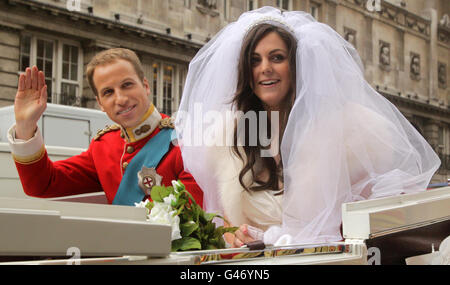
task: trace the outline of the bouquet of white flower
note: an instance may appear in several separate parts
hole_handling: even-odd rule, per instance
[[[184,185],[179,181],[172,181],[172,186],[154,186],[150,192],[152,201],[148,200],[134,204],[138,207],[145,207],[147,210],[147,218],[149,222],[154,223],[171,225],[172,229],[172,251],[200,250],[225,248],[225,242],[222,235],[227,232],[233,233],[239,228],[235,227],[217,227],[212,220],[217,217],[222,219],[224,218],[216,214],[206,213],[196,202],[190,193],[186,190]]]

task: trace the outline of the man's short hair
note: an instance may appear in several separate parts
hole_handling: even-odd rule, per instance
[[[101,65],[108,64],[120,59],[125,60],[131,63],[133,67],[142,83],[144,78],[144,73],[141,62],[135,52],[131,50],[123,48],[114,48],[112,49],[105,50],[95,55],[92,59],[87,66],[86,71],[87,78],[90,86],[95,95],[98,96],[98,92],[95,85],[93,80],[94,72],[96,67]]]

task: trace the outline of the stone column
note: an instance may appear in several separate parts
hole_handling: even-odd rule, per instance
[[[363,45],[361,49],[361,50],[363,54],[362,56],[362,60],[364,64],[365,70],[365,76],[367,81],[369,82],[373,82],[373,64],[374,66],[373,59],[373,35],[372,31],[373,27],[373,20],[369,15],[365,15],[365,32],[361,35],[363,38],[362,43],[363,41]]]
[[[405,49],[404,45],[405,39],[405,32],[403,27],[399,26],[398,26],[396,30],[396,35],[397,33],[396,40],[397,52],[396,57],[398,61],[398,67],[396,71],[396,77],[395,88],[398,90],[405,90],[405,76],[406,78],[405,71]]]
[[[327,0],[326,11],[324,11],[325,13],[325,22],[334,29],[336,30],[337,26],[335,25],[337,25],[336,20],[337,22],[336,16],[337,18],[337,4],[336,0]]]
[[[439,138],[439,122],[435,120],[430,119],[424,122],[424,136],[427,141],[432,147],[436,152],[438,152]]]
[[[432,7],[426,9],[422,14],[431,21],[430,28],[430,34],[429,53],[428,57],[429,61],[428,67],[429,87],[429,96],[430,104],[435,105],[439,105],[438,90],[438,73],[437,71],[438,65],[438,18],[436,8]],[[432,5],[434,1],[427,1],[428,5]]]

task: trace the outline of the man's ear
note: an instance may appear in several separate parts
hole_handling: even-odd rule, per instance
[[[99,97],[97,94],[95,97],[98,104],[101,110],[101,111],[105,112],[105,111],[99,99]]]
[[[147,96],[149,96],[151,94],[150,85],[147,79],[144,76],[143,80],[143,84],[146,90]]]

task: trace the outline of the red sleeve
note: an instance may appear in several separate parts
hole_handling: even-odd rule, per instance
[[[170,163],[174,175],[174,179],[179,180],[184,184],[187,190],[193,197],[198,205],[200,205],[203,209],[203,192],[196,182],[192,175],[184,170],[184,166],[180,150],[178,146],[173,146],[166,157],[167,161],[163,161],[166,163]]]
[[[88,150],[79,155],[64,160],[53,162],[49,159],[47,153],[39,160],[30,164],[22,164],[16,161],[16,165],[24,191],[27,195],[35,197],[46,198],[74,195],[102,191],[102,188],[99,182],[93,161]]]

